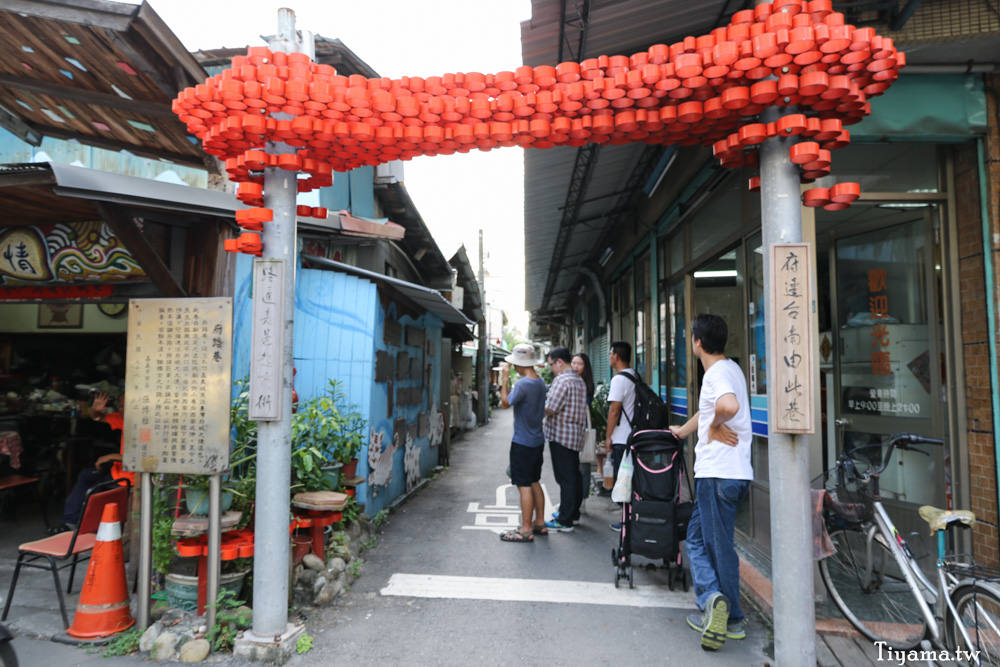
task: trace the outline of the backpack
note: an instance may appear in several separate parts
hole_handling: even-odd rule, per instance
[[[633,409],[633,415],[630,420],[623,407],[622,412],[629,424],[632,432],[651,429],[665,429],[669,424],[669,416],[666,406],[660,397],[636,375],[622,372],[617,374],[627,377],[635,384],[635,397]]]

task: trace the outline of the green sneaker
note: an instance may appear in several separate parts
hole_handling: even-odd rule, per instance
[[[724,644],[727,637],[727,629],[729,610],[729,602],[725,595],[715,592],[708,600],[706,604],[706,621],[702,630],[701,647],[706,650],[719,650]]]
[[[726,635],[727,639],[736,640],[741,640],[746,638],[746,633],[743,619],[738,621],[729,621],[727,624],[727,628]]]

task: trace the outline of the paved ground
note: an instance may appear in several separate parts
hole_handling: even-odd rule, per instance
[[[367,558],[361,579],[333,607],[316,612],[308,623],[317,645],[310,653],[292,658],[291,665],[453,665],[514,663],[556,665],[661,664],[761,665],[769,662],[769,633],[760,620],[752,616],[746,641],[729,641],[719,653],[705,653],[684,620],[693,607],[693,594],[668,591],[662,571],[635,568],[636,590],[614,589],[610,551],[617,539],[607,524],[616,518],[613,504],[602,498],[591,498],[581,525],[571,534],[555,534],[531,544],[503,544],[495,531],[515,518],[516,496],[504,474],[511,426],[511,413],[500,411],[490,424],[453,445],[450,467],[393,513]],[[141,664],[141,658],[104,659],[71,647],[21,636],[14,641],[23,665]],[[26,586],[23,611],[37,625],[53,614],[51,582],[38,577]],[[544,484],[556,503],[559,499],[546,454]],[[15,603],[22,600],[20,584]]]
[[[500,411],[489,425],[453,446],[450,469],[394,512],[379,538],[377,548],[368,553],[364,573],[345,598],[310,621],[317,648],[289,663],[296,666],[336,664],[530,664],[563,665],[627,663],[637,665],[687,664],[760,665],[768,662],[769,633],[757,619],[751,619],[747,640],[729,642],[718,654],[703,653],[696,634],[686,626],[685,617],[693,609],[692,593],[667,595],[662,572],[636,568],[636,590],[614,590],[610,551],[617,539],[607,524],[615,518],[612,504],[602,498],[591,498],[581,525],[571,534],[554,534],[530,544],[503,544],[487,525],[506,524],[516,503],[513,487],[501,491],[503,502],[497,502],[497,490],[507,484],[505,469],[512,420],[509,412]],[[546,455],[544,483],[556,503],[559,496]],[[488,508],[506,505],[512,510]]]

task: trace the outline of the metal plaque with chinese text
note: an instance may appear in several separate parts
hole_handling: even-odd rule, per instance
[[[249,419],[259,421],[279,421],[282,417],[282,392],[284,332],[284,286],[286,261],[276,259],[255,259],[253,270],[253,296],[250,376],[249,391]]]
[[[774,368],[774,386],[768,388],[772,399],[770,408],[771,420],[769,427],[772,432],[795,434],[815,433],[814,413],[813,370],[814,359],[813,338],[814,305],[810,244],[806,243],[776,244],[771,246],[771,310],[769,316],[772,361]]]
[[[128,471],[188,474],[211,474],[225,472],[229,467],[232,334],[232,298],[132,299],[129,306],[123,450],[123,467]]]

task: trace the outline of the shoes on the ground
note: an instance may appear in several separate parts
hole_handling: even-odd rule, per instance
[[[620,531],[622,528],[622,522],[617,522],[609,524],[609,528],[613,531]]]
[[[558,520],[554,519],[545,523],[549,531],[562,532],[573,532],[573,526],[561,524]]]
[[[731,621],[727,622],[726,638],[732,640],[741,640],[747,638],[743,619],[738,621]],[[704,631],[705,615],[700,614],[692,614],[687,617],[687,623],[691,628],[700,633]]]
[[[701,647],[706,650],[718,650],[723,646],[727,638],[729,611],[729,601],[723,593],[716,592],[711,595],[706,603],[703,624],[701,634]]]
[[[70,524],[63,523],[53,527],[49,528],[47,532],[49,536],[60,534],[64,532],[72,532],[76,527]]]
[[[556,520],[557,521],[559,516],[559,512],[558,510],[554,512],[553,512],[551,516],[552,520]],[[580,514],[576,514],[573,518],[573,521],[576,522],[580,520]]]

